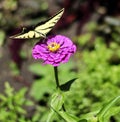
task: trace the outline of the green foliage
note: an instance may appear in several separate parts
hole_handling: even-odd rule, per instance
[[[115,107],[112,105],[115,105],[117,102],[120,103],[120,96],[119,96],[115,98],[105,105],[100,111],[97,116],[99,121],[102,122],[108,122],[110,117],[114,115],[115,115],[115,114],[120,112],[120,105],[119,107]],[[113,106],[113,109],[110,108],[112,108]]]
[[[23,106],[28,105],[32,104],[31,103],[31,102],[26,100],[24,94],[25,96],[26,90],[26,88],[24,88],[20,90],[17,92],[15,92],[13,88],[10,86],[8,82],[6,82],[5,85],[5,95],[1,94],[0,95],[0,122],[31,122],[31,121],[26,119],[25,114],[26,114],[26,110],[23,107]]]
[[[50,112],[48,117],[47,118],[47,122],[51,122],[51,118],[54,117],[55,113],[56,113],[67,122],[108,122],[111,116],[112,116],[120,112],[120,107],[118,107],[115,105],[120,103],[120,96],[116,97],[112,100],[105,104],[103,105],[105,106],[101,106],[101,109],[97,111],[92,112],[84,114],[83,116],[77,117],[69,113],[64,109],[66,108],[63,108],[64,102],[64,93],[58,89],[52,96],[51,103],[51,112]]]
[[[116,44],[112,43],[111,43],[109,48],[104,44],[104,40],[101,38],[96,38],[95,42],[94,43],[94,49],[90,51],[87,49],[82,52],[82,57],[80,60],[78,67],[78,74],[79,78],[72,86],[71,90],[68,92],[67,97],[68,98],[70,98],[70,100],[66,100],[66,106],[69,111],[75,115],[80,115],[91,111],[98,110],[99,110],[102,105],[110,100],[110,98],[113,98],[120,95],[120,89],[119,91],[120,82],[119,84],[120,76],[120,64],[118,64],[114,63],[114,55],[116,56],[116,60],[119,59],[119,53],[120,49],[119,45],[115,46],[114,45]],[[115,118],[118,119],[117,115],[116,114]]]
[[[101,106],[101,109],[97,111],[92,112],[85,114],[79,118],[81,119],[79,120],[87,120],[87,122],[108,122],[111,116],[112,116],[120,112],[120,107],[116,107],[116,103],[120,103],[120,96],[118,96],[116,97],[107,103],[103,105],[105,106]]]

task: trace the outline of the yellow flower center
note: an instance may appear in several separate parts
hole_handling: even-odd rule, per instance
[[[55,42],[51,42],[48,46],[49,51],[53,52],[57,51],[60,47],[60,44],[59,44]]]

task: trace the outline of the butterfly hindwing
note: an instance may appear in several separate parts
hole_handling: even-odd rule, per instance
[[[34,27],[31,27],[24,30],[23,28],[23,32],[17,35],[11,37],[9,38],[18,39],[26,39],[35,38],[46,37],[46,35],[55,25],[61,17],[64,11],[64,8],[62,9],[57,13],[53,16],[47,20],[39,23]]]

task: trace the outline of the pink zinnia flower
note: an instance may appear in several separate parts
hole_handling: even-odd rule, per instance
[[[40,59],[44,60],[44,64],[50,64],[54,66],[58,66],[61,64],[59,63],[64,63],[68,62],[69,59],[72,54],[75,53],[76,49],[76,47],[70,39],[64,36],[60,35],[55,35],[57,36],[50,36],[48,37],[44,40],[39,42],[33,47],[32,54],[35,59]]]

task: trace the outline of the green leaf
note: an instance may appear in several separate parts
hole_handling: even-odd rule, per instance
[[[52,95],[51,106],[53,108],[56,110],[60,110],[64,102],[64,97],[61,91],[58,90],[57,92]]]
[[[54,116],[56,110],[57,111],[59,111],[62,107],[64,102],[64,98],[63,95],[59,89],[57,92],[52,95],[51,106],[51,113],[50,111],[49,115],[47,119],[47,122],[51,122],[51,118]],[[54,111],[54,110],[55,110],[55,111]]]
[[[47,81],[49,80],[45,78],[43,79],[35,80],[32,86],[30,93],[34,98],[34,99],[38,101],[38,100],[42,99],[43,95],[46,93],[52,94],[51,93],[53,92],[54,86],[53,81],[51,84],[51,81]]]
[[[73,79],[68,81],[64,84],[61,85],[60,88],[62,91],[69,91],[72,84],[77,78],[75,78]]]
[[[86,122],[97,122],[98,118],[97,119],[96,115],[98,112],[99,111],[95,111],[88,113],[80,116],[79,121],[80,122],[84,121],[83,122],[85,121]]]
[[[10,66],[12,75],[14,75],[15,76],[20,74],[19,68],[18,67],[16,63],[12,61],[12,62],[9,63],[9,68]]]
[[[58,114],[67,122],[79,122],[79,118],[73,115],[63,111],[57,111]],[[85,122],[85,121],[84,120],[84,122]]]
[[[16,106],[15,109],[17,113],[22,114],[26,114],[26,113],[25,109],[21,108],[21,106]]]
[[[48,75],[51,71],[51,67],[48,65],[45,66],[40,64],[41,63],[34,63],[29,66],[29,70],[33,73],[40,76],[46,76],[47,73]]]
[[[5,90],[6,88],[5,92],[8,97],[9,97],[13,96],[13,92],[14,90],[7,81],[6,83],[5,81]]]
[[[108,103],[106,104],[105,105],[100,111],[97,116],[98,116],[99,121],[101,122],[105,122],[105,116],[107,113],[111,108],[120,98],[120,96],[119,96],[115,98]]]
[[[80,36],[79,36],[78,40],[79,44],[83,46],[90,40],[91,36],[91,34],[89,33],[85,33],[87,34],[84,34]]]
[[[6,97],[2,94],[0,94],[0,100],[6,102],[7,101],[7,97]]]
[[[105,117],[105,122],[108,122],[111,116],[113,116],[119,113],[120,113],[120,107],[118,105],[117,107],[113,107],[105,114],[104,119]]]

